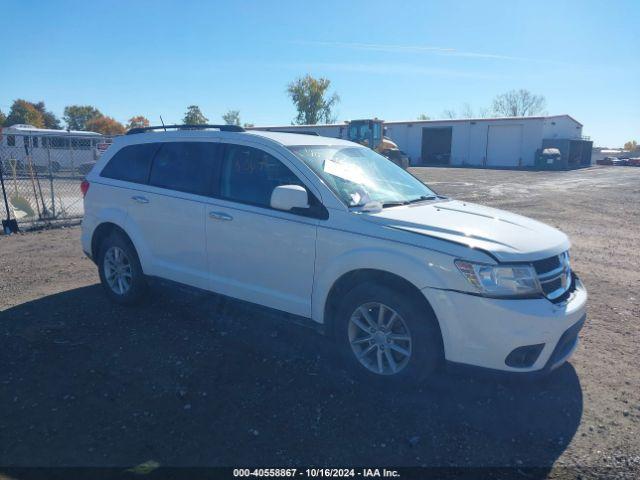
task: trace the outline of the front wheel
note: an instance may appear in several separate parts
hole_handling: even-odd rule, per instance
[[[431,376],[440,364],[443,356],[440,332],[432,312],[426,310],[422,304],[410,296],[387,286],[371,283],[366,283],[357,286],[345,295],[338,309],[336,331],[341,352],[348,367],[356,377],[384,382],[404,382],[413,383],[421,381]]]
[[[114,232],[107,238],[102,243],[98,260],[99,273],[102,285],[110,299],[116,303],[128,305],[138,303],[143,297],[147,287],[145,278],[135,249],[130,240],[120,233]]]

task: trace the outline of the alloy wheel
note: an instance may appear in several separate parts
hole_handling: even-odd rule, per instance
[[[395,310],[379,302],[369,302],[358,307],[351,315],[348,327],[348,336],[351,347],[358,361],[371,372],[381,375],[395,375],[405,368],[411,358],[412,348],[412,338],[407,325],[404,320]]]
[[[106,252],[104,258],[104,273],[107,283],[112,291],[118,295],[125,295],[131,288],[133,274],[131,262],[123,249],[117,246],[111,246]]]

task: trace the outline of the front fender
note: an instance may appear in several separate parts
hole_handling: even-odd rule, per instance
[[[451,261],[447,255],[430,253],[429,257],[448,257],[445,259],[430,258],[428,262],[425,255],[418,257],[409,253],[387,250],[383,248],[365,247],[346,252],[332,258],[319,269],[316,265],[316,275],[312,297],[312,319],[317,322],[324,323],[325,306],[332,287],[337,280],[347,273],[363,269],[373,269],[396,275],[410,282],[419,290],[428,286],[434,288],[444,288],[441,270],[447,264],[451,264]]]

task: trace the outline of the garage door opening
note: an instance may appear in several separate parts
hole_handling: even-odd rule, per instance
[[[450,164],[452,136],[452,127],[424,127],[422,130],[422,142],[421,157],[423,165],[446,165]]]
[[[486,161],[486,165],[492,167],[518,167],[522,166],[522,125],[490,125],[488,131]]]

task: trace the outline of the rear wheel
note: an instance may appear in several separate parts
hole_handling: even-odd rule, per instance
[[[365,283],[357,286],[346,294],[338,308],[336,330],[337,338],[342,355],[349,369],[356,377],[383,382],[404,382],[413,383],[428,378],[440,365],[442,357],[441,335],[431,311],[426,311],[420,303],[410,296],[383,285],[374,283]]]
[[[147,286],[137,254],[130,240],[120,233],[114,232],[102,242],[98,260],[98,266],[101,282],[107,294],[112,301],[121,304],[133,304],[140,301],[146,291]]]

